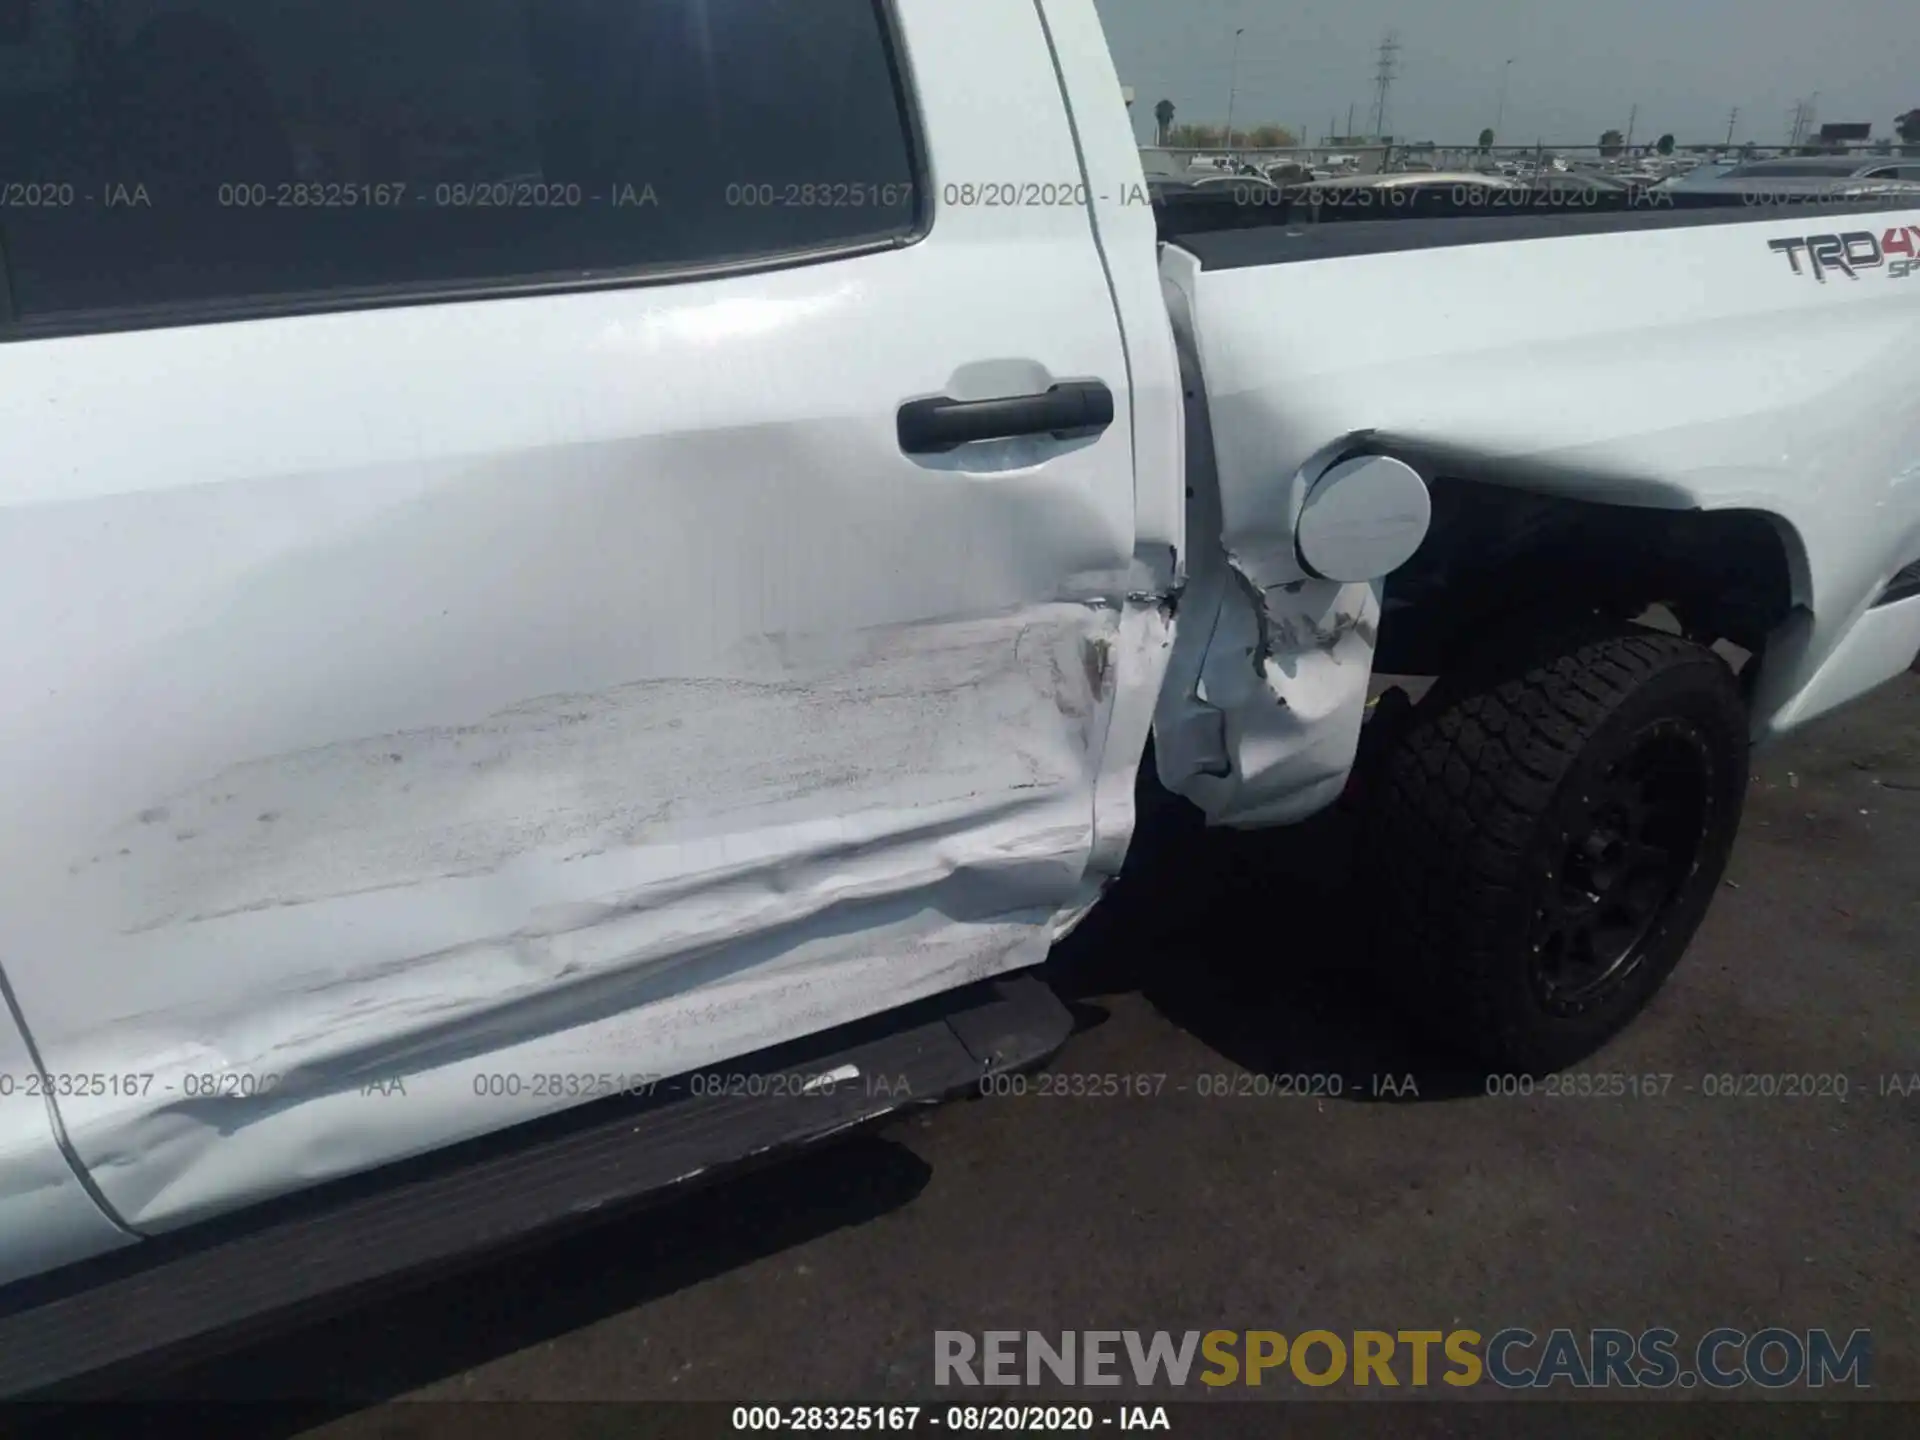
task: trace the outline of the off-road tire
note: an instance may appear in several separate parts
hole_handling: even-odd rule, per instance
[[[1719,886],[1738,825],[1747,783],[1748,717],[1735,677],[1713,651],[1674,635],[1606,624],[1557,641],[1537,636],[1529,648],[1505,646],[1436,684],[1394,741],[1368,791],[1360,874],[1374,908],[1371,961],[1412,1015],[1454,1048],[1495,1070],[1537,1074],[1562,1069],[1589,1054],[1627,1025],[1659,989],[1690,942]],[[1633,884],[1649,917],[1636,956],[1589,1005],[1563,1000],[1539,974],[1542,916],[1563,914],[1568,889],[1601,888],[1587,813],[1597,791],[1613,795],[1622,766],[1645,772],[1659,746],[1672,747],[1667,767],[1632,783],[1675,811],[1664,833],[1693,836],[1690,862],[1676,845],[1624,845],[1666,856]],[[1569,834],[1580,851],[1565,859]],[[1556,949],[1574,944],[1556,932]]]

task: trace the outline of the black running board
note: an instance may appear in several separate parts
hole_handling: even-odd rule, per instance
[[[1873,603],[1873,608],[1887,606],[1920,595],[1920,559],[1906,566],[1893,576],[1889,584]]]
[[[1053,1054],[1072,1032],[1071,1014],[1041,981],[1020,975],[978,985],[861,1024],[665,1083],[647,1100],[604,1102],[279,1204],[239,1225],[218,1222],[21,1284],[0,1295],[0,1397],[83,1398],[127,1366],[217,1349],[228,1336],[310,1319],[377,1285],[421,1277],[576,1222],[877,1121],[902,1109],[958,1096],[988,1075],[1033,1066]]]

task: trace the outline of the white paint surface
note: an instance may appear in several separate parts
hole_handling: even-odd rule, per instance
[[[676,1074],[1041,959],[1052,935],[1097,889],[1095,810],[1103,774],[1132,774],[1166,645],[1161,600],[1176,568],[1164,534],[1155,571],[1138,556],[1129,361],[1086,210],[945,206],[944,182],[1069,182],[1081,169],[1050,50],[1031,0],[901,6],[932,161],[933,231],[900,251],[702,282],[49,340],[0,347],[0,766],[8,850],[0,870],[0,956],[50,1070],[151,1073],[145,1094],[77,1094],[60,1105],[74,1149],[127,1224],[156,1231],[576,1103],[579,1076]],[[910,397],[1020,394],[1068,378],[1106,381],[1117,420],[1099,439],[993,441],[928,459],[899,452],[894,416]],[[1131,828],[1130,796],[1104,816],[1101,850],[1115,867]],[[1118,754],[1107,757],[1119,693],[1129,695]],[[516,1095],[481,1094],[495,1074],[518,1077]]]
[[[1174,246],[1161,263],[1211,433],[1188,451],[1197,517],[1194,572],[1159,722],[1161,773],[1221,823],[1252,824],[1299,817],[1339,793],[1332,764],[1357,736],[1370,658],[1342,661],[1331,634],[1363,635],[1373,621],[1300,566],[1297,525],[1309,484],[1358,435],[1385,449],[1448,456],[1476,477],[1618,504],[1765,511],[1788,537],[1803,616],[1770,649],[1756,701],[1756,733],[1774,736],[1901,673],[1920,639],[1903,607],[1867,610],[1888,576],[1920,551],[1920,398],[1910,381],[1909,351],[1920,324],[1920,281],[1871,270],[1854,282],[1795,276],[1767,242],[1818,226],[1806,218],[1421,249],[1208,272]],[[1210,676],[1214,707],[1239,693],[1264,624],[1282,661],[1266,702],[1250,690],[1227,719],[1235,774],[1223,780],[1198,774],[1206,746],[1193,743],[1199,676]],[[1896,229],[1920,216],[1847,216],[1848,229]]]
[[[1792,535],[1807,621],[1761,697],[1776,728],[1851,697],[1913,647],[1915,602],[1863,615],[1877,584],[1920,549],[1915,463],[1920,417],[1904,365],[1920,288],[1795,282],[1765,245],[1792,222],[1427,250],[1207,274],[1155,241],[1112,64],[1089,0],[900,0],[937,210],[931,235],[899,251],[696,283],[53,340],[0,347],[0,804],[0,957],[49,1072],[151,1075],[150,1085],[63,1098],[57,1116],[100,1193],[129,1226],[158,1231],[577,1103],[595,1086],[702,1067],[1038,960],[1116,873],[1133,826],[1133,772],[1153,718],[1163,772],[1220,823],[1279,824],[1321,808],[1345,782],[1370,681],[1380,587],[1312,577],[1299,564],[1298,518],[1310,484],[1362,432],[1474,456],[1533,487],[1642,503],[1767,509]],[[72,1180],[47,1111],[0,1107],[0,1278],[112,1246],[124,1237]],[[1072,378],[1107,382],[1117,420],[1097,441],[1005,440],[926,459],[901,455],[893,426],[904,399],[1018,394]],[[945,184],[1087,184],[1091,206],[947,206]],[[1183,744],[1218,733],[1234,773],[1200,776]],[[25,1069],[18,1037],[0,1027],[0,1062]]]
[[[37,1066],[8,1008],[0,1005],[0,1284],[133,1242],[133,1236],[115,1226],[84,1191],[79,1178],[59,1146],[49,1094],[50,1079]]]

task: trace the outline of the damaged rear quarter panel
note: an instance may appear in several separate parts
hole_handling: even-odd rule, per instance
[[[1163,257],[1164,288],[1181,354],[1187,396],[1186,467],[1189,483],[1190,582],[1156,719],[1156,753],[1162,782],[1190,799],[1216,824],[1251,827],[1289,823],[1305,818],[1336,799],[1353,761],[1365,707],[1380,614],[1379,586],[1323,581],[1308,575],[1293,556],[1290,525],[1276,526],[1273,515],[1296,513],[1314,469],[1310,463],[1275,469],[1255,510],[1259,524],[1229,524],[1222,507],[1219,446],[1267,432],[1226,418],[1203,359],[1193,305],[1201,274],[1184,253],[1171,247]]]
[[[1434,472],[1612,504],[1674,509],[1755,510],[1773,517],[1805,564],[1793,599],[1808,612],[1808,630],[1764,669],[1754,721],[1767,734],[1859,619],[1879,585],[1920,546],[1920,413],[1906,357],[1920,312],[1920,288],[1879,275],[1819,286],[1792,275],[1768,242],[1806,229],[1804,217],[1284,260],[1204,271],[1188,252],[1169,246],[1162,269],[1190,298],[1189,327],[1213,420],[1222,546],[1262,590],[1297,573],[1292,537],[1304,479],[1356,437]],[[1903,216],[1851,216],[1848,225],[1870,230]],[[1389,246],[1396,221],[1377,226]]]
[[[1212,607],[1223,657],[1203,657],[1183,633],[1159,732],[1194,737],[1201,670],[1226,715],[1233,775],[1199,774],[1200,746],[1163,758],[1163,775],[1216,818],[1246,824],[1307,813],[1339,790],[1325,763],[1352,748],[1366,694],[1360,666],[1334,669],[1313,660],[1312,637],[1351,623],[1354,660],[1378,610],[1302,574],[1293,535],[1306,484],[1355,440],[1442,473],[1607,503],[1680,509],[1752,509],[1772,515],[1807,562],[1795,600],[1809,612],[1808,629],[1768,663],[1756,702],[1758,732],[1785,716],[1885,581],[1920,542],[1920,491],[1911,483],[1920,449],[1920,406],[1906,377],[1920,289],[1876,276],[1851,284],[1797,283],[1767,242],[1805,224],[1791,219],[1289,259],[1276,235],[1273,261],[1208,269],[1176,244],[1162,258],[1192,390],[1207,410],[1206,445],[1188,450],[1195,509],[1195,601]],[[1238,695],[1248,649],[1282,654],[1305,637],[1298,677],[1269,669],[1270,685]],[[1328,736],[1275,717],[1275,704],[1302,714],[1302,703],[1337,720]],[[1210,562],[1200,535],[1219,537]],[[1395,221],[1378,225],[1389,246]]]

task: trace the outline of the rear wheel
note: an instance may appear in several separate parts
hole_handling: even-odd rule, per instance
[[[1734,676],[1714,652],[1679,637],[1634,628],[1513,652],[1437,684],[1392,745],[1369,792],[1367,864],[1378,883],[1376,958],[1422,1020],[1439,1023],[1445,1038],[1494,1067],[1537,1073],[1562,1068],[1590,1053],[1627,1024],[1657,991],[1688,945],[1719,885],[1739,821],[1747,780],[1747,715]]]

